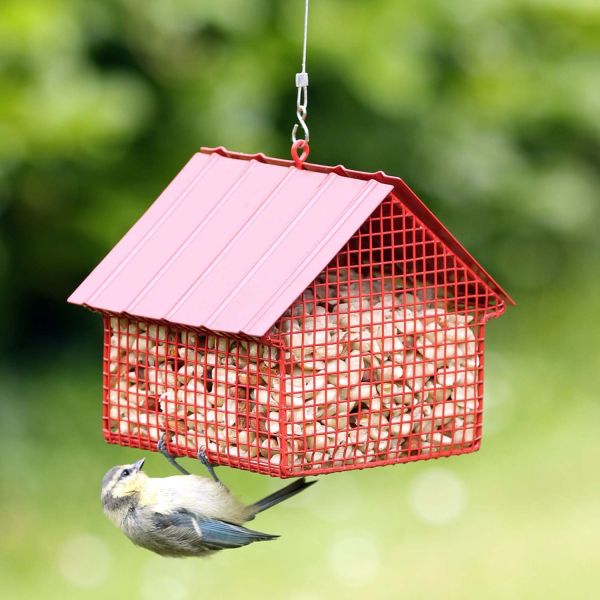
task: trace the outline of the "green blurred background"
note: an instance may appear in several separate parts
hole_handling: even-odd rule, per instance
[[[102,516],[98,483],[107,467],[139,456],[136,451],[105,445],[100,432],[101,331],[99,316],[66,304],[65,298],[158,194],[200,144],[287,157],[295,103],[294,73],[299,70],[302,0],[0,0],[0,446],[0,592],[3,598],[252,598],[304,600],[339,598],[596,598],[600,581],[600,376],[600,4],[595,0],[322,0],[312,1],[309,42],[311,160],[402,176],[520,303],[488,328],[487,380],[483,448],[475,455],[323,477],[309,492],[261,518],[256,528],[284,534],[280,540],[218,555],[206,561],[161,559],[133,546]],[[224,468],[222,478],[245,499],[255,499],[281,482]],[[146,468],[153,474],[169,474],[169,466],[153,454]]]

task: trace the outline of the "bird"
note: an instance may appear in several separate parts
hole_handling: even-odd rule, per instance
[[[182,475],[157,478],[149,477],[142,469],[146,459],[142,458],[133,463],[113,467],[103,477],[101,489],[101,500],[105,514],[135,544],[163,556],[180,557],[201,557],[210,555],[222,550],[242,547],[255,542],[273,540],[281,536],[252,530],[242,526],[246,522],[254,519],[256,515],[305,490],[316,482],[301,478],[258,501],[250,505],[245,505],[237,499],[219,479],[203,448],[198,450],[198,459],[206,467],[211,479],[191,474],[177,463],[176,459],[168,453],[163,437],[158,444],[158,449]]]

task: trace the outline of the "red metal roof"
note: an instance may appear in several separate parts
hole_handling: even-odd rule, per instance
[[[403,181],[380,172],[371,174],[333,167],[306,164],[301,171],[290,161],[269,158],[261,154],[249,155],[230,152],[222,148],[208,149],[203,148],[186,165],[154,203],[69,298],[70,302],[101,310],[226,332],[263,336],[294,300],[308,286],[391,191],[501,297],[511,303],[511,299],[441,224]]]
[[[68,301],[96,309],[228,332],[262,336],[329,262],[392,189],[391,185],[372,180],[353,179],[334,173],[319,173],[289,165],[274,165],[250,158],[242,160],[215,153],[197,153],[148,210],[72,295]]]
[[[435,235],[470,269],[482,279],[484,283],[506,303],[512,305],[516,304],[514,300],[493,278],[449,231],[401,178],[389,175],[382,171],[372,173],[353,170],[347,168],[342,165],[328,166],[309,163],[304,163],[303,169],[321,173],[334,173],[347,177],[364,180],[373,180],[393,186],[396,197]],[[283,166],[291,166],[295,163],[291,160],[272,158],[261,153],[247,154],[230,151],[223,147],[208,148],[204,146],[200,151],[208,154],[217,153],[223,156],[246,160],[255,160],[266,163]]]

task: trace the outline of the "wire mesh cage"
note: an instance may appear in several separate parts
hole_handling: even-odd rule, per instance
[[[504,312],[504,301],[494,292],[391,193],[263,338],[237,336],[118,315],[105,315],[103,433],[109,442],[153,450],[163,433],[171,454],[195,456],[199,447],[205,447],[212,462],[282,477],[324,473],[454,455],[477,450],[480,445],[483,385],[484,326],[487,320]]]

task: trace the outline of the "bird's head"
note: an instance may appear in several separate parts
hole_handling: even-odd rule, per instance
[[[142,458],[134,463],[126,465],[115,466],[106,473],[102,481],[101,498],[104,510],[110,515],[116,513],[120,513],[136,503],[140,493],[143,489],[148,479],[147,475],[141,471],[145,460]]]

